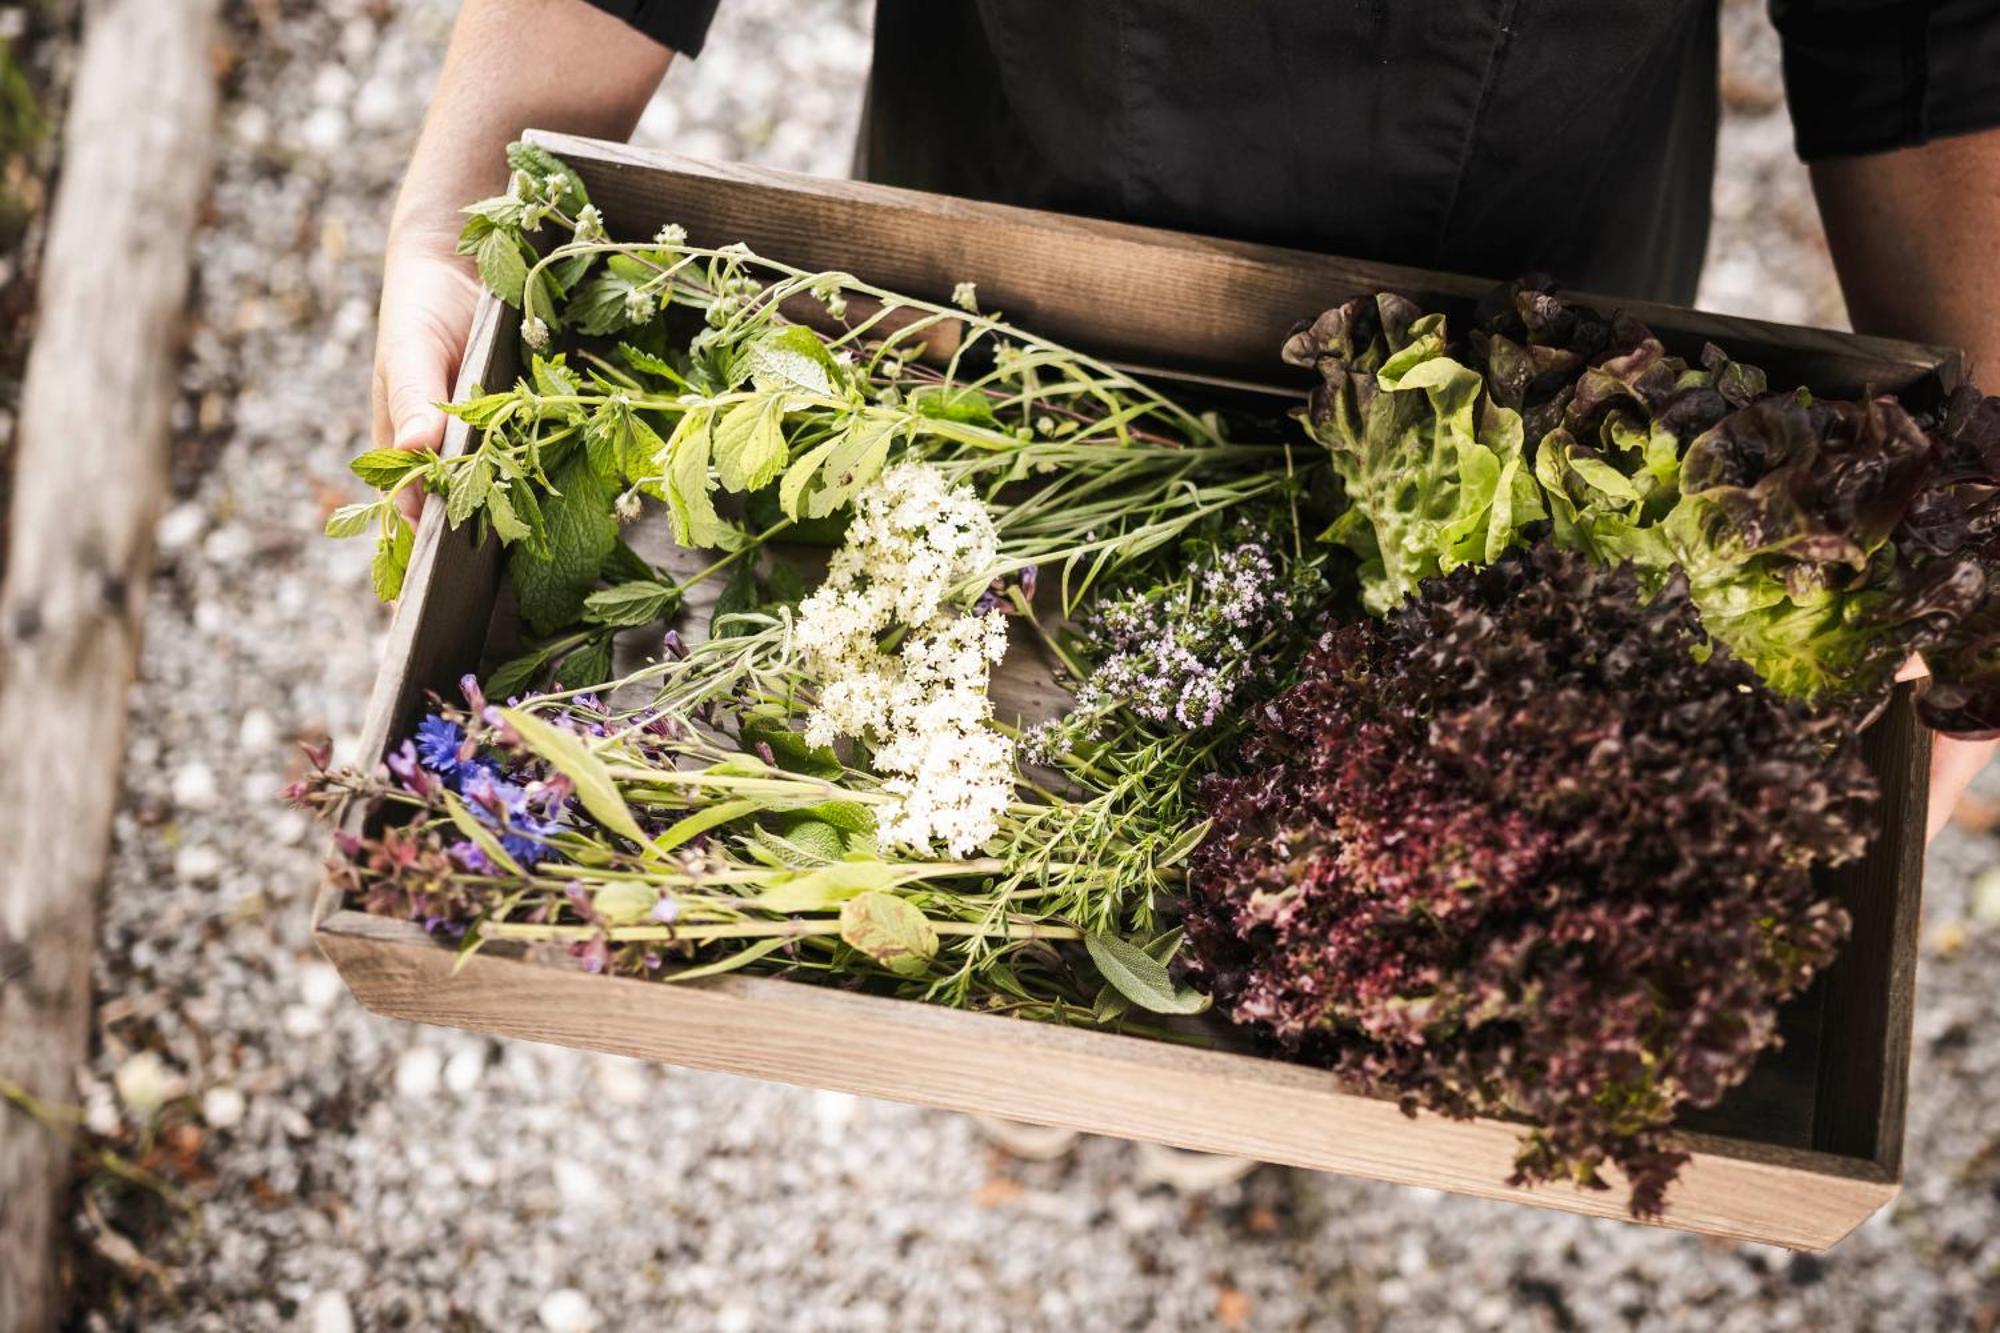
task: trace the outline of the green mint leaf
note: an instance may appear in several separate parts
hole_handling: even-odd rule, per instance
[[[509,231],[493,230],[480,239],[475,250],[475,259],[482,281],[495,296],[510,305],[517,307],[521,305],[529,266],[523,257],[522,243]]]
[[[612,582],[626,582],[650,580],[657,580],[658,572],[622,539],[615,543],[601,570],[602,576]]]
[[[617,346],[618,358],[629,368],[638,374],[666,380],[678,391],[687,392],[691,387],[683,374],[670,362],[664,358],[628,342],[620,342]]]
[[[565,689],[578,689],[592,687],[606,682],[612,675],[611,641],[608,635],[592,639],[563,658],[553,673]]]
[[[518,517],[507,489],[492,489],[486,499],[486,509],[496,534],[505,546],[523,542],[530,538],[532,529]]]
[[[767,331],[751,345],[746,355],[749,374],[758,388],[766,390],[784,389],[824,397],[832,396],[836,385],[842,381],[843,373],[819,336],[811,329],[798,325],[787,325]]]
[[[351,460],[348,467],[363,482],[378,489],[388,489],[408,473],[429,463],[431,455],[424,451],[399,449],[369,450]]]
[[[849,502],[857,492],[881,473],[893,442],[904,426],[903,420],[893,417],[880,418],[856,416],[842,435],[835,437],[834,447],[827,455],[821,471],[821,487],[805,501],[807,517],[824,518]]]
[[[550,652],[546,647],[517,656],[498,667],[485,681],[484,689],[490,699],[508,699],[524,692],[538,683],[550,659]]]
[[[709,462],[711,458],[714,410],[696,407],[684,413],[667,445],[666,489],[676,542],[684,547],[711,547],[727,540],[727,530],[714,508],[710,492]]]
[[[332,538],[349,538],[361,535],[377,522],[385,501],[378,500],[370,502],[348,504],[335,509],[325,523],[325,536]]]
[[[545,525],[545,543],[517,542],[510,551],[508,569],[522,615],[532,631],[543,635],[555,633],[578,619],[587,593],[597,584],[600,568],[617,541],[617,525],[611,511],[612,496],[582,455],[576,454],[552,476],[553,492],[546,497],[539,515]]]
[[[492,489],[493,470],[489,460],[483,453],[475,455],[469,463],[451,472],[446,506],[447,520],[452,528],[457,529],[486,502]]]
[[[713,454],[718,478],[725,489],[737,493],[759,489],[774,479],[785,466],[788,451],[782,428],[784,396],[781,392],[742,401],[724,413],[713,429]]]
[[[402,591],[412,546],[413,535],[410,526],[398,515],[393,515],[389,529],[379,537],[372,565],[372,581],[378,599],[384,602],[394,601]]]

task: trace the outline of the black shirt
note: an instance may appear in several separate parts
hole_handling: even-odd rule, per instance
[[[1573,287],[1687,303],[1695,294],[1709,223],[1718,113],[1716,0],[1256,0],[878,0],[873,70],[857,163],[864,178],[897,185],[1491,277],[1543,269]],[[1799,151],[1808,158],[1880,151],[2000,124],[2000,0],[1773,0]],[[678,51],[698,53],[718,0],[589,0]]]

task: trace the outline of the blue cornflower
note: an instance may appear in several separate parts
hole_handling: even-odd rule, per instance
[[[498,832],[500,844],[511,857],[525,868],[539,863],[555,853],[547,840],[560,831],[560,824],[554,819],[538,816],[530,809],[529,798],[524,788],[499,776],[492,766],[467,765],[463,775],[460,789],[476,817]]]
[[[461,755],[466,735],[459,725],[436,714],[429,714],[419,724],[415,737],[418,756],[425,767],[448,779],[458,778],[467,764]]]

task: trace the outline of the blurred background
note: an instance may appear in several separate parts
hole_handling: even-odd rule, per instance
[[[954,1115],[391,1023],[363,1013],[311,946],[307,920],[324,834],[275,802],[303,739],[329,737],[350,756],[387,619],[369,589],[367,545],[320,539],[325,513],[358,494],[343,464],[366,437],[373,315],[388,207],[441,59],[455,5],[448,0],[231,0],[213,62],[223,90],[215,181],[197,246],[172,454],[98,950],[93,1052],[75,1090],[87,1129],[180,1188],[190,1208],[106,1174],[85,1175],[68,1225],[77,1328],[213,1329],[962,1328],[1994,1328],[2000,1311],[2000,806],[1975,793],[1930,856],[1905,1194],[1825,1258],[1271,1168],[1206,1194],[1179,1191],[1123,1143],[1091,1140],[1049,1163],[1006,1158]],[[637,138],[685,152],[827,174],[846,171],[870,49],[866,0],[727,0],[703,58],[676,64]],[[1724,140],[1703,306],[1787,321],[1839,325],[1842,309],[1783,105],[1775,41],[1759,3],[1724,5]],[[36,254],[80,20],[76,0],[0,6],[0,460],[32,322]]]

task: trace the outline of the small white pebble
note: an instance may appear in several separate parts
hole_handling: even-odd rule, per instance
[[[192,760],[176,769],[171,783],[171,794],[174,805],[185,810],[207,810],[214,806],[218,793],[217,782],[212,769],[204,763]]]
[[[250,533],[240,525],[229,524],[211,531],[202,541],[202,557],[210,564],[226,567],[244,564],[253,554],[254,544]]]
[[[573,1213],[586,1214],[597,1211],[604,1203],[604,1194],[598,1176],[588,1168],[573,1160],[560,1158],[553,1163],[552,1173],[565,1209]]]
[[[191,843],[180,848],[174,856],[174,874],[177,879],[186,883],[208,882],[217,879],[226,867],[226,861],[220,852],[210,845],[202,843]]]
[[[107,1090],[100,1086],[93,1089],[85,1101],[83,1123],[88,1132],[101,1137],[108,1137],[117,1133],[122,1127],[122,1118],[116,1101]]]
[[[114,1082],[120,1100],[128,1108],[142,1117],[151,1117],[171,1095],[172,1076],[160,1056],[152,1051],[141,1051],[126,1058],[114,1074]]]
[[[349,1303],[341,1292],[328,1290],[315,1293],[307,1304],[310,1333],[354,1333],[355,1324]]]
[[[1971,886],[1969,908],[1972,918],[1983,924],[2000,924],[2000,867],[1993,867],[1984,871],[1977,876]]]
[[[239,724],[238,744],[241,749],[248,752],[257,752],[267,750],[276,745],[280,737],[278,725],[271,713],[264,709],[253,707],[245,712]]]
[[[547,1294],[539,1304],[537,1313],[542,1326],[551,1333],[586,1333],[597,1326],[597,1315],[587,1298],[581,1292],[571,1288],[561,1288]]]
[[[326,1030],[326,1020],[321,1012],[302,1004],[284,1006],[280,1019],[281,1025],[286,1035],[296,1040],[306,1040]]]
[[[456,1096],[464,1097],[476,1088],[482,1076],[486,1061],[484,1050],[475,1048],[461,1050],[453,1054],[444,1066],[443,1079],[445,1087]]]
[[[299,988],[301,1000],[311,1008],[322,1011],[330,1010],[340,999],[345,988],[337,970],[329,963],[316,960],[304,964],[300,970]]]
[[[159,520],[155,532],[156,546],[162,554],[173,554],[190,545],[201,533],[207,522],[206,514],[199,504],[187,501],[167,511]]]
[[[622,1106],[636,1106],[646,1098],[650,1084],[649,1068],[645,1062],[627,1057],[604,1055],[592,1056],[594,1078],[600,1092],[609,1103]]]
[[[247,1106],[246,1098],[240,1090],[230,1085],[219,1085],[208,1089],[203,1096],[201,1106],[202,1119],[211,1128],[225,1130],[234,1128],[241,1123]]]
[[[395,1075],[395,1086],[399,1095],[415,1099],[429,1098],[437,1093],[441,1081],[442,1057],[434,1047],[419,1045],[408,1049],[399,1057]]]

